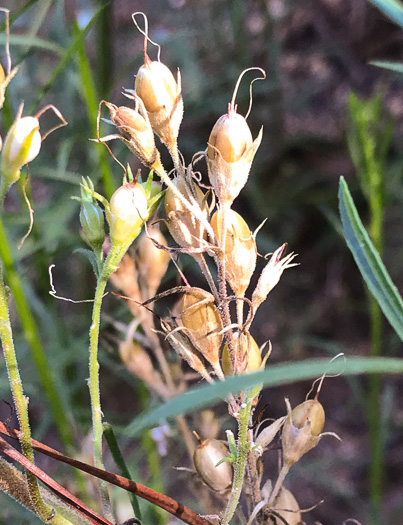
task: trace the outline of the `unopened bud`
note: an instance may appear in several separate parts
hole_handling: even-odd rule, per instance
[[[223,327],[221,318],[215,304],[212,294],[202,289],[194,289],[182,295],[181,304],[181,318],[183,326],[187,329],[186,333],[189,337],[195,347],[212,366],[220,378],[224,378],[219,361],[221,344],[224,336],[220,333]]]
[[[136,109],[132,109],[124,106],[118,107],[110,103],[106,103],[110,112],[111,118],[118,130],[122,140],[127,146],[139,159],[147,167],[152,168],[154,163],[159,159],[159,153],[155,146],[154,135],[145,109],[142,100],[135,96],[136,105]]]
[[[298,461],[308,451],[316,446],[320,440],[325,421],[325,414],[322,405],[315,399],[308,400],[295,407],[292,411],[288,401],[286,399],[288,415],[283,427],[282,438],[283,454],[285,464],[290,466]]]
[[[132,182],[122,186],[115,191],[111,198],[107,215],[112,243],[130,244],[136,238],[140,232],[144,222],[148,217],[148,205],[146,195],[142,186],[136,182]]]
[[[165,195],[165,203],[166,221],[170,234],[178,245],[183,248],[200,248],[206,243],[206,233],[205,228],[201,223],[187,207],[183,203],[172,190],[168,188]],[[204,194],[196,184],[187,182],[183,177],[175,179],[174,183],[178,189],[188,201],[191,195],[200,207],[207,220],[208,216],[208,206]]]
[[[244,219],[237,213],[231,209],[226,211],[226,225],[224,255],[227,280],[236,295],[243,296],[249,285],[250,280],[255,268],[257,256],[257,252],[255,240]],[[221,211],[217,211],[213,216],[211,220],[211,225],[216,235],[218,242],[221,243],[222,233],[222,215]]]
[[[41,135],[39,131],[39,122],[37,118],[33,117],[21,117],[18,115],[6,136],[2,153],[2,176],[8,184],[11,184],[19,179],[20,175],[20,169],[26,164],[32,161],[39,153],[41,146]]]
[[[140,276],[142,277],[147,285],[149,298],[155,295],[156,292],[167,269],[170,259],[169,253],[166,251],[157,247],[151,239],[153,239],[162,245],[166,246],[166,240],[164,236],[157,227],[149,227],[147,233],[144,233],[139,237],[137,246],[138,252],[138,256],[136,259]]]
[[[207,439],[200,444],[195,450],[193,457],[194,465],[197,472],[206,485],[216,492],[220,492],[228,490],[232,486],[233,472],[232,462],[226,461],[217,465],[222,459],[229,457],[229,452],[227,448],[222,442],[215,439]]]
[[[235,345],[238,366],[240,370],[244,370],[245,373],[253,373],[260,369],[262,364],[262,359],[260,350],[254,338],[248,334],[242,334],[234,333]],[[222,368],[225,375],[233,375],[230,356],[228,346],[229,345],[225,344],[222,355]]]
[[[81,192],[80,222],[87,240],[91,246],[98,249],[102,246],[105,237],[104,226],[104,214],[95,199],[82,187]],[[87,183],[84,179],[83,184],[87,185]],[[92,185],[91,189],[93,189]]]
[[[183,114],[183,102],[181,94],[181,81],[179,71],[177,80],[176,82],[172,73],[165,65],[158,61],[151,61],[147,55],[145,55],[145,63],[140,68],[137,74],[135,82],[135,90],[137,95],[141,98],[148,113],[152,128],[166,146],[172,151],[176,149],[176,143]]]
[[[254,142],[248,125],[244,117],[238,114],[234,106],[229,104],[228,113],[220,117],[214,126],[210,135],[208,143],[208,171],[210,181],[221,203],[226,203],[231,204],[245,185],[247,181],[253,158],[260,144],[262,136],[262,130]]]

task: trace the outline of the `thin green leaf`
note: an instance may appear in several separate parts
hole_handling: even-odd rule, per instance
[[[403,300],[393,283],[378,253],[375,249],[359,217],[347,185],[343,177],[341,177],[339,188],[339,202],[340,212],[345,238],[364,279],[386,317],[401,339],[403,340]]]
[[[40,49],[54,52],[59,55],[63,55],[64,49],[56,43],[44,39],[31,36],[19,35],[10,35],[10,47],[17,46],[31,48],[36,48]],[[5,35],[0,35],[0,45],[4,45],[6,41]]]
[[[396,72],[401,73],[403,73],[403,63],[386,61],[370,61],[369,64]]]
[[[403,28],[403,5],[400,1],[396,0],[367,0],[371,3],[390,19]]]
[[[143,429],[160,424],[160,422],[175,416],[196,411],[202,407],[215,404],[222,400],[231,393],[235,393],[252,387],[258,384],[264,384],[268,386],[276,386],[319,377],[325,372],[330,374],[343,373],[343,375],[351,375],[367,373],[403,373],[403,359],[381,358],[367,358],[356,357],[350,358],[345,362],[337,361],[330,364],[328,360],[308,360],[301,362],[274,365],[263,371],[254,374],[230,377],[224,381],[190,390],[184,394],[170,400],[153,411],[141,415],[135,418],[122,432],[130,437],[139,434]]]
[[[37,106],[45,95],[46,95],[53,85],[56,80],[63,71],[69,62],[82,44],[82,40],[91,28],[102,9],[102,7],[96,11],[91,19],[88,23],[74,38],[72,43],[65,51],[59,63],[53,72],[50,78],[43,88],[39,92],[28,113],[29,114],[33,113]]]

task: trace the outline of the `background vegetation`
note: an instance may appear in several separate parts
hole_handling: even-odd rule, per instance
[[[337,198],[339,175],[345,175],[361,216],[370,228],[374,215],[364,181],[372,166],[381,175],[383,228],[378,238],[384,261],[397,287],[402,289],[403,157],[401,146],[403,130],[402,76],[368,63],[375,60],[402,61],[402,29],[365,0],[262,1],[222,0],[121,1],[108,3],[65,0],[7,1],[1,5],[12,10],[11,53],[14,64],[22,68],[10,85],[2,117],[2,136],[11,124],[21,99],[30,113],[51,102],[57,106],[70,124],[47,139],[40,156],[30,165],[30,191],[35,211],[35,227],[30,237],[14,255],[37,330],[13,308],[16,345],[35,438],[61,449],[60,436],[41,385],[37,364],[44,352],[63,404],[63,411],[81,451],[90,458],[87,349],[91,305],[60,302],[49,295],[48,265],[55,264],[54,276],[58,294],[75,299],[91,299],[96,284],[89,263],[76,249],[86,245],[80,237],[79,204],[68,197],[79,194],[80,176],[89,176],[107,196],[121,183],[122,172],[102,147],[87,140],[96,136],[97,102],[103,98],[122,105],[121,87],[133,88],[134,76],[142,62],[142,40],[131,20],[133,10],[143,10],[149,18],[151,38],[161,44],[163,62],[182,73],[185,114],[179,146],[188,163],[195,151],[203,150],[214,122],[226,109],[237,76],[244,67],[259,66],[267,71],[267,81],[254,84],[254,103],[249,122],[254,137],[263,123],[265,133],[246,189],[234,208],[243,214],[253,231],[265,217],[269,219],[258,237],[260,253],[267,253],[286,241],[299,255],[300,268],[288,271],[256,319],[254,336],[259,344],[271,339],[274,361],[282,362],[344,354],[368,356],[375,345],[383,356],[397,356],[402,345],[386,321],[381,321],[378,344],[373,337],[374,317],[365,286],[342,235]],[[321,395],[327,418],[326,430],[338,433],[344,441],[323,440],[290,475],[288,486],[307,507],[326,500],[305,518],[308,523],[340,524],[349,517],[367,524],[372,506],[380,499],[379,486],[370,490],[369,477],[371,458],[368,429],[371,418],[367,397],[372,388],[367,377],[327,379]],[[108,314],[126,323],[131,317],[124,303],[111,297],[105,301],[101,357],[101,387],[106,420],[124,427],[137,414],[156,404],[144,387],[121,365],[113,338],[119,337],[119,329]],[[373,432],[384,455],[381,480],[382,500],[379,523],[402,524],[402,442],[401,379],[385,375],[380,386],[380,418]],[[167,456],[161,458],[148,430],[138,441],[120,437],[134,478],[200,509],[192,490],[186,493],[187,474],[172,472],[172,466],[189,466],[181,438],[172,427]],[[18,187],[7,196],[5,222],[8,238],[19,239],[26,233],[29,217]],[[294,406],[303,399],[311,384],[297,383],[264,391],[261,404],[268,403],[272,417],[283,415],[285,394]],[[33,523],[33,518],[0,493],[0,523]],[[11,403],[4,362],[0,359],[0,398]],[[113,151],[122,163],[129,161],[134,172],[139,166],[123,145],[116,144]],[[246,114],[249,94],[246,82],[238,98],[238,112]],[[0,419],[16,426],[8,404],[0,403]],[[63,468],[54,475],[67,485],[73,481]],[[176,282],[176,270],[170,269],[164,287]],[[54,465],[39,457],[39,466],[54,473]],[[147,518],[165,523],[167,518],[158,513]],[[221,421],[224,426],[227,416],[221,407]],[[126,501],[126,495],[117,492],[116,497]],[[106,467],[115,468],[108,457]],[[373,143],[370,153],[364,147]]]

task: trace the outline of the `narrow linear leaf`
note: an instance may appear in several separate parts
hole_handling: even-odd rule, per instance
[[[263,384],[267,386],[277,386],[319,377],[325,372],[331,374],[353,375],[371,373],[403,373],[403,359],[381,358],[369,358],[353,357],[344,362],[338,361],[331,363],[327,360],[318,359],[274,365],[263,371],[254,374],[230,377],[224,381],[190,390],[184,394],[170,400],[153,411],[144,414],[137,417],[125,428],[120,431],[129,436],[135,436],[146,428],[157,425],[168,418],[196,411],[202,407],[218,403],[231,393],[235,393],[252,387],[258,384]]]
[[[403,341],[403,300],[393,283],[378,253],[375,249],[360,219],[347,185],[343,177],[341,177],[339,188],[339,204],[340,212],[345,238],[363,277],[371,292],[377,301],[384,314],[399,336]]]
[[[377,8],[385,15],[394,22],[403,28],[403,4],[398,0],[367,0]]]
[[[18,35],[10,35],[10,47],[17,46],[32,48],[36,48],[40,49],[54,52],[59,55],[63,54],[64,50],[62,47],[55,43],[47,40],[32,36]],[[0,44],[3,45],[6,41],[5,35],[0,35]]]
[[[396,72],[401,73],[403,73],[403,63],[396,62],[382,61],[370,61],[369,64]]]

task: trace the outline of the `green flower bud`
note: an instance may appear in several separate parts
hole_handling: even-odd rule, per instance
[[[2,176],[6,182],[10,185],[17,181],[20,176],[20,169],[26,164],[32,161],[39,153],[41,146],[41,135],[39,131],[39,122],[37,118],[33,117],[21,117],[18,114],[6,137],[2,153]]]
[[[105,235],[104,228],[104,215],[102,210],[97,204],[95,200],[91,202],[86,200],[82,200],[81,203],[80,218],[80,222],[89,243],[94,247],[100,247],[104,240]]]
[[[122,186],[115,191],[111,198],[107,215],[112,243],[125,244],[129,245],[139,234],[145,220],[147,220],[149,215],[148,204],[145,189],[135,181]]]

